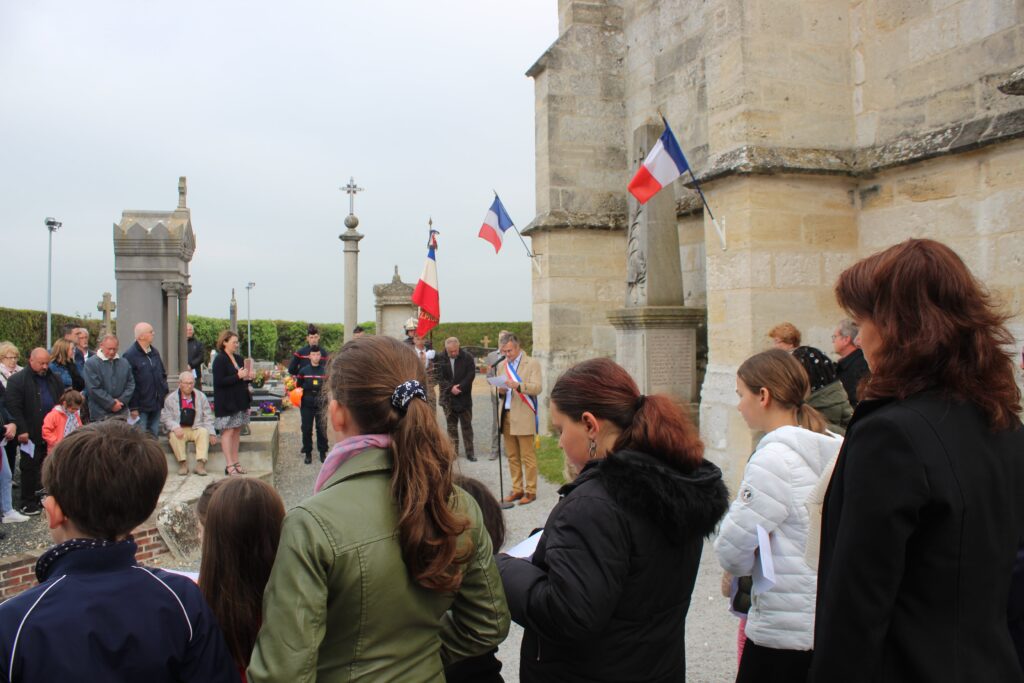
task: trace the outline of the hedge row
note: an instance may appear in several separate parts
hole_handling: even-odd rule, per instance
[[[252,353],[256,359],[272,359],[276,362],[287,362],[294,350],[305,344],[307,322],[267,320],[252,320]],[[439,348],[445,339],[453,336],[459,338],[463,346],[481,347],[486,336],[490,347],[496,347],[499,332],[505,328],[515,333],[528,353],[532,353],[532,324],[528,322],[506,322],[462,323],[441,323],[431,333],[434,345]],[[23,361],[29,349],[45,345],[45,312],[4,308],[0,308],[0,340],[13,342],[21,350]],[[217,337],[229,324],[228,319],[197,316],[189,316],[196,335],[208,351],[214,348]],[[53,339],[59,338],[61,326],[69,322],[89,329],[95,345],[101,326],[101,320],[75,318],[59,314],[52,314]],[[343,325],[335,323],[318,324],[322,344],[327,350],[340,348],[343,336]],[[246,321],[239,321],[240,342],[244,354],[248,344]],[[375,322],[365,322],[361,324],[371,335],[375,330]]]
[[[0,307],[0,341],[10,341],[17,346],[21,354],[21,363],[24,364],[31,349],[46,346],[46,312],[42,311],[13,309]],[[98,320],[77,318],[60,314],[51,314],[52,340],[60,339],[62,327],[66,324],[72,324],[89,329],[93,342],[99,334],[102,321]]]

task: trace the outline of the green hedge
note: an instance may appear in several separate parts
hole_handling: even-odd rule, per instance
[[[46,312],[42,311],[0,308],[0,341],[10,341],[17,346],[21,355],[20,363],[24,365],[31,349],[46,346]],[[58,314],[51,314],[52,340],[60,339],[62,325],[70,323],[90,330],[91,341],[95,344],[101,325],[101,320],[85,319]]]
[[[442,322],[430,332],[435,348],[439,348],[445,339],[449,337],[455,337],[459,339],[462,346],[482,346],[482,340],[485,336],[489,337],[490,347],[497,348],[499,331],[508,329],[519,337],[521,345],[528,354],[532,354],[532,322],[527,322]]]
[[[272,359],[276,362],[287,362],[294,350],[305,344],[307,322],[272,320],[252,320],[253,356],[258,359]],[[495,322],[473,323],[446,322],[439,325],[430,332],[434,343],[438,348],[446,338],[453,336],[459,338],[463,346],[482,346],[482,339],[487,335],[492,349],[496,347],[499,330],[506,329],[516,333],[527,353],[532,353],[532,322]],[[39,311],[0,308],[0,341],[11,341],[18,347],[24,361],[30,349],[45,345],[45,312]],[[195,335],[204,345],[208,352],[214,348],[218,334],[229,326],[228,319],[191,315],[188,320],[194,327]],[[71,323],[88,328],[95,346],[102,321],[52,314],[53,339],[58,339],[62,324]],[[321,333],[321,345],[330,351],[340,348],[343,337],[343,325],[336,323],[316,323]],[[241,320],[239,324],[240,343],[243,354],[247,348],[247,321]],[[375,322],[364,322],[360,324],[371,334],[375,332]]]

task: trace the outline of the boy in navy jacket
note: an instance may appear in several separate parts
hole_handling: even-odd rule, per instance
[[[120,421],[106,421],[86,426],[65,438],[44,461],[41,497],[55,545],[42,555],[34,568],[40,584],[0,605],[0,681],[85,681],[165,683],[191,681],[238,683],[238,674],[216,621],[195,583],[185,577],[135,563],[136,546],[129,532],[146,520],[155,507],[167,474],[166,457],[155,438]]]

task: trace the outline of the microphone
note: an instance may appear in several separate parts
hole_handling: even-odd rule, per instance
[[[492,369],[496,368],[499,364],[505,360],[504,356],[500,356],[494,363],[490,365],[491,370]]]

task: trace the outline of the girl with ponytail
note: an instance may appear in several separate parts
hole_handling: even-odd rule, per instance
[[[717,466],[703,459],[703,447],[695,426],[676,403],[664,396],[643,396],[628,372],[608,358],[584,361],[563,373],[550,395],[550,418],[568,462],[580,471],[578,477],[560,489],[561,499],[550,514],[533,556],[528,560],[499,555],[498,563],[513,619],[524,626],[520,665],[521,681],[673,682],[685,680],[685,622],[705,536],[711,533],[728,506],[727,492]]]
[[[746,639],[739,664],[738,682],[805,680],[811,662],[816,585],[817,534],[808,532],[811,527],[820,528],[820,501],[824,491],[814,493],[820,481],[827,485],[827,473],[843,441],[828,431],[824,417],[807,403],[811,393],[808,375],[801,363],[784,350],[772,349],[748,358],[738,369],[736,384],[739,401],[737,408],[750,429],[765,433],[747,464],[737,496],[721,526],[715,547],[721,567],[734,576],[751,576],[764,566],[759,555],[759,527],[769,534],[776,579],[774,585],[759,594],[755,588],[745,627]]]
[[[453,484],[454,451],[427,402],[425,370],[410,347],[392,338],[373,336],[353,339],[332,357],[328,367],[325,411],[340,439],[324,461],[312,497],[286,514],[279,549],[264,598],[264,620],[248,672],[250,681],[375,680],[442,681],[444,664],[493,650],[506,636],[510,620],[494,562],[491,541],[475,500]]]

